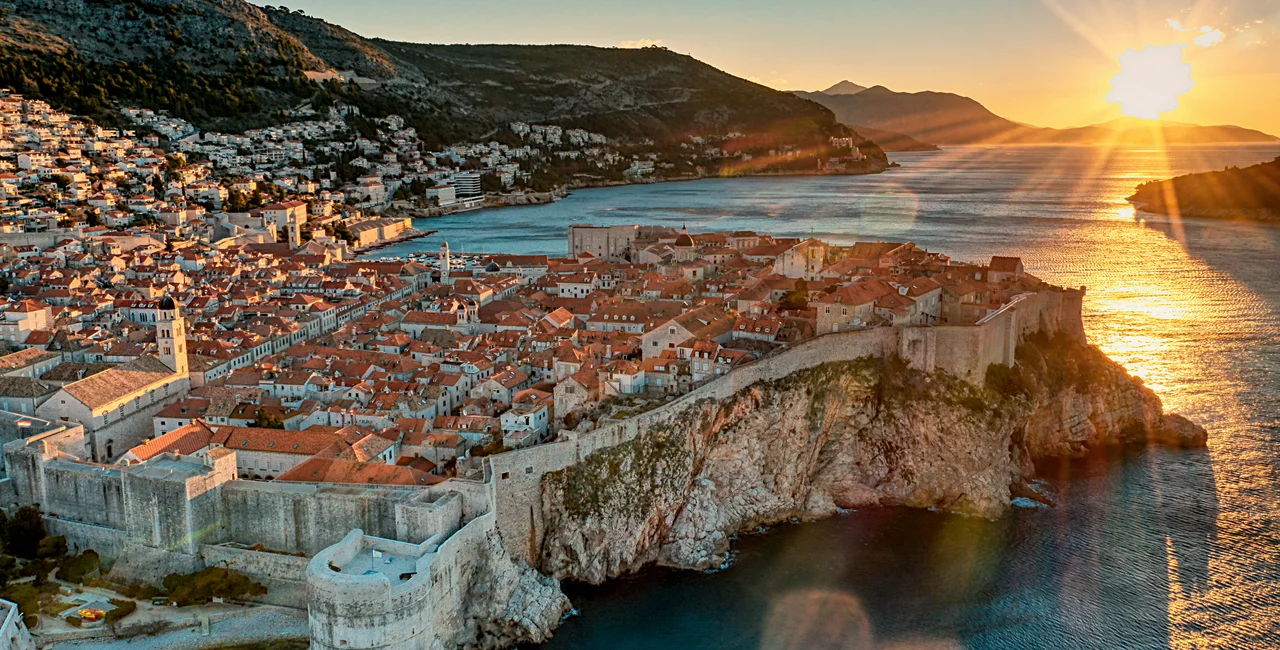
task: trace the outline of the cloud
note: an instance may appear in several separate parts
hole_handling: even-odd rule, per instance
[[[1208,48],[1220,43],[1225,39],[1225,34],[1220,30],[1207,26],[1200,27],[1200,35],[1193,40],[1194,44],[1198,46]]]
[[[637,39],[635,40],[631,40],[623,41],[618,44],[618,47],[625,48],[641,48],[654,46],[657,47],[661,47],[666,46],[662,40],[650,39]]]
[[[1191,75],[1192,66],[1182,60],[1186,45],[1176,44],[1164,46],[1148,45],[1141,50],[1128,49],[1118,57],[1123,70],[1111,79],[1112,89],[1106,98],[1107,102],[1121,104],[1122,112],[1128,116],[1154,120],[1159,118],[1161,114],[1177,108],[1179,96],[1189,91],[1194,85]]]
[[[1184,32],[1189,31],[1178,20],[1171,18],[1167,19],[1167,25],[1175,31],[1180,32]]]

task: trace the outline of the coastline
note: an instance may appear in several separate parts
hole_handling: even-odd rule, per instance
[[[635,185],[643,185],[725,178],[778,177],[816,177],[839,176],[863,176],[880,174],[893,168],[902,167],[898,163],[891,161],[882,167],[864,170],[824,172],[814,171],[783,171],[713,174],[695,174],[676,177],[652,178],[639,178],[631,180],[615,181],[605,181],[578,183],[571,183],[561,188],[566,190],[577,189],[589,189]]]
[[[1131,196],[1127,201],[1136,208],[1137,214],[1145,214],[1169,217],[1184,217],[1231,221],[1270,222],[1280,222],[1280,212],[1263,208],[1216,208],[1212,209],[1200,208],[1180,208],[1176,214],[1165,205],[1156,205],[1136,200]]]
[[[373,243],[363,247],[357,247],[351,250],[357,255],[361,255],[373,252],[393,245],[427,237],[436,234],[437,230],[421,230],[414,228],[410,228],[399,235],[395,237]]]
[[[883,167],[860,171],[820,172],[809,171],[777,172],[758,172],[734,174],[705,174],[658,178],[641,178],[617,181],[573,181],[548,192],[529,192],[522,194],[507,194],[486,196],[481,205],[464,209],[449,209],[442,207],[418,208],[406,208],[387,215],[400,214],[415,219],[429,219],[455,215],[460,213],[511,207],[523,207],[553,203],[569,197],[574,190],[662,184],[717,179],[762,177],[767,178],[798,177],[863,176],[880,174],[902,166],[892,161]]]

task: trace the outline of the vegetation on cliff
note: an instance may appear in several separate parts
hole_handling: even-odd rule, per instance
[[[1244,168],[1230,167],[1220,171],[1186,175],[1167,180],[1148,182],[1138,186],[1136,193],[1129,198],[1145,211],[1192,216],[1263,216],[1280,217],[1280,157],[1272,161]]]
[[[1083,344],[1064,333],[1053,334],[1034,333],[1018,346],[1015,353],[1016,364],[1012,367],[1002,364],[992,364],[988,367],[983,386],[994,395],[1030,399],[1048,397],[1072,390],[1083,393],[1106,379],[1106,372],[1116,366],[1098,347]]]

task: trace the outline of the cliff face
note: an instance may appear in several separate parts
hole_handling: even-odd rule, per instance
[[[570,608],[569,600],[560,589],[558,582],[509,556],[499,536],[494,532],[486,537],[473,562],[461,567],[460,583],[466,590],[456,602],[461,609],[457,618],[436,626],[441,631],[450,631],[440,639],[443,647],[485,650],[508,647],[523,643],[540,643],[547,640]]]
[[[870,359],[824,364],[777,381],[758,383],[723,401],[706,400],[688,408],[676,425],[642,434],[630,442],[595,453],[576,466],[543,476],[543,507],[547,527],[540,557],[541,569],[552,576],[598,583],[651,562],[703,570],[723,564],[733,532],[794,517],[813,518],[831,515],[836,509],[889,504],[939,508],[985,517],[1000,516],[1034,472],[1033,459],[1084,453],[1096,447],[1145,439],[1203,445],[1203,430],[1175,416],[1163,416],[1159,398],[1095,349],[1064,340],[1020,348],[1017,368],[997,368],[984,389],[943,374],[924,374],[891,362]]]

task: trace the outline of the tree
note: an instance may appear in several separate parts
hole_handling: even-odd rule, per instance
[[[13,556],[7,555],[0,555],[0,588],[4,588],[8,586],[8,582],[17,576],[18,570],[16,564],[16,560]]]
[[[285,428],[281,419],[274,414],[264,409],[260,409],[255,413],[254,426],[260,428],[281,429]]]
[[[247,198],[242,191],[233,189],[228,194],[228,199],[226,205],[227,211],[236,213],[243,212],[247,212],[249,208]]]
[[[7,550],[14,555],[27,559],[35,559],[40,551],[40,543],[47,535],[44,525],[42,514],[38,508],[33,506],[24,506],[18,510],[8,522],[5,528],[5,545]]]
[[[781,308],[787,310],[802,310],[807,309],[809,296],[808,291],[807,281],[803,279],[799,279],[792,290],[786,292],[779,303]]]
[[[331,237],[343,240],[354,245],[356,238],[349,229],[346,223],[342,221],[338,221],[332,225],[325,224],[323,227],[326,233]]]
[[[68,545],[64,536],[57,536],[51,537],[47,536],[38,543],[37,557],[45,559],[57,559],[66,555],[68,551]]]
[[[481,187],[483,192],[488,193],[500,193],[503,191],[504,187],[500,177],[494,174],[485,174],[481,176]]]
[[[200,571],[188,574],[168,574],[163,581],[163,585],[169,592],[169,599],[179,606],[209,603],[214,597],[238,600],[268,593],[266,587],[237,572],[220,567],[209,567]]]

